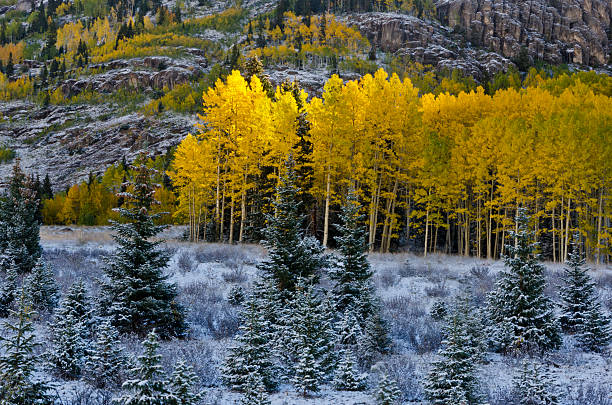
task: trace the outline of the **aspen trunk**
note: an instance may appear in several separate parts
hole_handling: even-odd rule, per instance
[[[424,257],[428,256],[427,255],[428,234],[429,226],[429,207],[427,207],[426,214],[425,232],[424,241]]]
[[[382,177],[380,175],[375,192],[372,198],[373,202],[371,209],[370,216],[370,222],[369,243],[369,247],[368,249],[370,253],[374,251],[376,236],[377,221],[378,213],[378,209]]]
[[[323,246],[327,248],[328,237],[329,221],[330,201],[330,197],[331,178],[330,173],[328,168],[327,178],[326,191],[325,215],[324,218],[324,231]]]
[[[556,262],[556,241],[555,243],[556,238],[556,234],[555,215],[555,208],[553,205],[552,212],[552,218],[551,223],[552,221],[552,244],[553,258],[553,262]]]
[[[599,193],[598,210],[597,223],[596,256],[596,264],[599,265],[600,263],[600,244],[601,238],[602,218],[602,214],[603,192],[603,187],[601,187]]]
[[[229,227],[230,225],[229,232],[229,244],[233,244],[233,240],[234,222],[234,213],[235,201],[233,193],[233,189],[232,188],[231,193],[232,195],[230,201],[230,222]]]
[[[568,250],[569,244],[569,236],[570,216],[571,202],[571,198],[568,198],[567,210],[566,223],[566,230],[564,246],[564,253],[563,262],[567,261]]]
[[[241,218],[239,234],[239,243],[242,243],[243,241],[245,223],[246,213],[246,190],[242,190],[241,205]]]
[[[219,241],[223,242],[224,238],[224,227],[225,215],[226,187],[225,180],[223,183],[222,197],[221,204],[221,215],[220,226]]]

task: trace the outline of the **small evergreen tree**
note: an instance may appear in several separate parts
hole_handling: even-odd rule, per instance
[[[263,383],[263,379],[257,373],[253,372],[247,376],[247,380],[245,386],[244,395],[240,403],[242,405],[270,405],[270,403],[265,387]]]
[[[233,306],[237,306],[241,305],[244,301],[246,297],[245,296],[244,290],[241,286],[237,285],[232,287],[228,293],[227,299],[229,303]]]
[[[560,317],[561,324],[564,329],[575,334],[579,344],[587,350],[600,351],[606,347],[612,338],[612,331],[610,327],[610,321],[602,311],[595,289],[595,284],[589,276],[585,258],[581,253],[577,242],[579,235],[574,236],[573,249],[569,256],[565,273],[564,281],[565,285],[561,288],[560,295],[562,300],[561,307],[562,313]]]
[[[55,281],[54,275],[50,265],[39,259],[31,273],[24,281],[24,287],[27,298],[30,304],[35,309],[41,311],[52,311],[57,304],[59,294],[59,290]]]
[[[84,284],[82,280],[73,284],[62,301],[54,317],[54,321],[51,326],[51,340],[52,346],[49,352],[49,363],[60,376],[71,379],[78,378],[81,374],[89,348],[90,338],[90,327],[92,322],[91,311]]]
[[[198,383],[198,378],[194,372],[192,367],[187,365],[184,360],[180,360],[176,363],[171,380],[171,391],[176,398],[176,405],[197,405],[202,398],[202,393],[193,391],[194,387]]]
[[[300,214],[301,204],[297,198],[299,190],[296,186],[296,177],[293,160],[289,158],[286,163],[285,172],[276,191],[277,195],[273,203],[274,213],[267,216],[267,227],[265,231],[266,238],[264,243],[268,250],[269,258],[258,266],[263,273],[270,276],[276,283],[278,289],[282,291],[294,291],[297,283],[300,278],[304,279],[317,278],[321,270],[328,266],[328,259],[324,252],[324,248],[313,237],[303,237],[302,225],[303,219]]]
[[[260,376],[267,391],[275,391],[278,385],[277,371],[273,362],[272,341],[269,323],[265,318],[263,309],[259,306],[255,297],[251,297],[243,313],[243,323],[239,329],[239,334],[236,338],[236,346],[232,347],[222,367],[221,373],[224,384],[234,391],[244,391],[250,374],[255,373]]]
[[[533,242],[533,233],[528,228],[529,219],[525,210],[520,208],[516,217],[518,232],[510,232],[510,237],[515,240],[516,246],[506,245],[510,254],[503,259],[508,269],[502,273],[496,289],[489,297],[489,311],[490,319],[493,323],[491,333],[496,349],[506,352],[514,349],[524,351],[536,349],[543,351],[554,349],[560,346],[561,342],[558,322],[555,318],[551,301],[544,294],[546,283],[544,277],[544,268],[537,260],[536,250],[537,244]],[[512,342],[510,347],[502,346],[501,341]]]
[[[0,317],[7,317],[10,313],[11,308],[15,300],[15,296],[17,291],[17,267],[14,263],[14,261],[11,261],[7,270],[6,275],[0,287]]]
[[[4,323],[4,328],[9,331],[12,335],[8,337],[0,337],[4,354],[0,358],[0,400],[3,405],[24,404],[49,405],[53,404],[53,399],[49,393],[49,386],[44,382],[39,381],[33,382],[32,375],[36,370],[37,357],[33,352],[36,345],[31,319],[34,313],[25,299],[25,295],[22,290],[18,311],[11,311],[12,315],[16,318],[16,322],[8,321]]]
[[[518,399],[517,405],[555,405],[559,403],[559,399],[556,393],[556,385],[554,381],[550,376],[547,371],[542,369],[537,363],[530,364],[524,360],[521,372],[513,379],[513,387],[514,397]]]
[[[355,366],[355,360],[352,352],[346,349],[342,349],[339,355],[340,360],[339,360],[334,379],[334,386],[337,390],[352,391],[360,391],[366,389],[366,375],[360,374]]]
[[[392,379],[384,372],[378,384],[376,395],[376,405],[394,405],[398,403],[401,397],[401,392],[398,387],[396,382]]]
[[[118,333],[110,320],[106,319],[99,325],[96,340],[87,358],[85,366],[87,379],[99,388],[114,388],[119,386],[122,382],[127,364],[127,360],[121,347]]]
[[[295,374],[292,380],[293,384],[299,393],[300,391],[305,398],[308,394],[308,392],[318,392],[323,378],[320,366],[315,357],[316,348],[312,347],[304,346],[299,354],[297,363],[295,369]]]
[[[158,337],[155,331],[151,331],[143,342],[144,352],[138,359],[139,364],[131,370],[133,378],[123,383],[123,388],[129,392],[120,397],[112,399],[114,404],[123,405],[173,405],[177,403],[177,399],[175,395],[168,390],[170,383],[162,378],[164,377],[160,363],[162,357],[157,352],[159,346]]]
[[[16,159],[8,187],[7,193],[0,198],[0,236],[0,259],[7,259],[10,263],[0,263],[0,267],[7,268],[12,260],[18,267],[20,273],[30,272],[41,255],[42,249],[40,245],[39,229],[40,225],[38,215],[39,201],[33,179],[25,175],[21,169],[19,159]]]
[[[159,330],[162,338],[181,337],[185,332],[184,311],[176,301],[177,292],[175,286],[167,283],[167,277],[161,270],[167,266],[169,255],[157,248],[161,241],[150,241],[152,237],[166,227],[153,224],[160,214],[151,214],[152,205],[159,203],[154,199],[154,193],[157,186],[152,183],[155,172],[143,164],[134,168],[134,183],[130,183],[132,191],[119,194],[132,203],[132,208],[117,208],[118,212],[128,222],[124,223],[113,222],[113,228],[116,232],[114,239],[119,246],[114,255],[107,259],[105,270],[107,280],[103,281],[100,302],[100,311],[103,316],[110,316],[115,326],[122,332],[143,335],[154,329]]]
[[[433,367],[427,377],[425,388],[426,397],[435,405],[457,404],[462,402],[452,402],[464,398],[467,404],[475,404],[478,400],[478,385],[475,375],[475,353],[470,344],[469,335],[465,321],[459,312],[455,312],[449,320],[449,324],[445,328],[446,337],[443,343],[443,348],[437,353],[443,358],[433,363]]]

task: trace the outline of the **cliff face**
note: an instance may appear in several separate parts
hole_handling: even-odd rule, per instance
[[[510,58],[517,56],[522,46],[527,47],[531,56],[553,63],[573,63],[594,66],[599,66],[608,63],[610,52],[610,35],[612,12],[612,1],[608,0],[439,0],[436,5],[439,21],[451,28],[462,30],[466,38],[475,45],[480,46]]]

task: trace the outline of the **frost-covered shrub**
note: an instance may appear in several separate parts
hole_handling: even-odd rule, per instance
[[[441,281],[437,282],[432,286],[430,287],[426,287],[425,290],[426,294],[430,297],[435,297],[439,298],[448,296],[449,292],[446,286],[446,280]]]
[[[185,359],[188,363],[188,365],[193,367],[193,371],[198,376],[201,386],[215,386],[221,384],[219,371],[220,359],[215,356],[213,342],[208,339],[189,339],[185,340],[175,341],[161,344],[159,352],[162,356],[162,364],[165,371],[170,372],[173,368],[177,359]]]
[[[184,273],[191,272],[194,268],[195,263],[193,261],[190,254],[187,252],[183,252],[178,256],[177,261],[177,266],[180,272],[184,274]]]
[[[413,360],[407,356],[392,356],[386,363],[385,369],[391,379],[397,382],[397,385],[402,395],[402,403],[422,400],[424,395],[422,386],[420,382],[422,377],[417,374],[415,364]]]
[[[72,391],[61,396],[56,403],[59,405],[112,405],[113,392],[106,390],[102,390],[96,389],[88,385],[79,385],[74,387]]]
[[[182,305],[188,309],[187,316],[187,321],[195,332],[200,332],[212,336],[216,339],[220,339],[233,336],[237,331],[239,324],[239,318],[236,309],[229,304],[218,287],[204,282],[199,281],[182,288],[179,298]]]
[[[231,267],[235,267],[236,263],[242,263],[248,259],[248,255],[242,247],[224,244],[212,244],[208,245],[203,245],[195,254],[195,259],[200,263],[207,263],[214,262],[223,263]]]
[[[468,274],[462,279],[462,283],[467,287],[471,293],[474,304],[478,305],[483,305],[486,301],[487,294],[495,287],[495,278],[493,274],[491,274],[489,266],[483,265],[478,266],[473,266]]]
[[[610,384],[603,381],[592,381],[588,382],[582,382],[577,387],[573,388],[569,386],[566,389],[566,394],[563,402],[568,405],[612,405],[612,397],[610,394]]]
[[[385,301],[383,307],[385,312],[384,317],[389,321],[391,337],[402,342],[406,346],[418,353],[427,353],[438,349],[442,338],[439,326],[428,316],[426,310],[421,304],[406,297],[395,297]]]
[[[387,289],[394,286],[398,283],[399,279],[397,273],[396,275],[395,269],[386,268],[378,273],[378,283],[381,288]]]
[[[244,283],[246,282],[248,278],[243,269],[242,266],[240,266],[230,271],[226,272],[225,271],[222,275],[223,280],[227,283],[239,284]]]

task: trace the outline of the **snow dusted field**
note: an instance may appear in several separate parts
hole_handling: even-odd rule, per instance
[[[425,258],[407,253],[370,255],[378,292],[383,301],[385,317],[389,321],[394,345],[393,353],[382,360],[370,370],[370,388],[376,387],[380,370],[386,370],[398,383],[404,397],[404,403],[424,403],[422,383],[441,341],[440,324],[431,319],[429,313],[432,303],[438,300],[451,301],[454,295],[470,289],[478,301],[483,302],[486,294],[494,285],[496,273],[503,268],[503,262],[432,254]],[[187,308],[191,332],[189,340],[163,342],[161,351],[165,368],[170,371],[176,359],[183,358],[194,367],[206,394],[205,404],[235,404],[240,396],[229,392],[221,386],[219,367],[238,325],[237,309],[228,304],[226,297],[230,288],[238,283],[247,290],[257,274],[256,264],[265,257],[266,251],[259,245],[190,244],[179,240],[185,228],[173,227],[161,236],[167,240],[165,246],[173,255],[168,271],[171,281],[178,285],[180,302]],[[75,281],[82,277],[94,297],[97,291],[96,278],[101,276],[102,258],[114,248],[109,228],[42,227],[41,240],[47,258],[54,266],[58,283],[64,291]],[[603,354],[585,353],[576,348],[570,336],[565,338],[562,348],[543,359],[557,380],[563,404],[612,404],[612,357],[609,350]],[[521,359],[488,354],[488,361],[479,371],[481,390],[490,404],[507,404],[513,375],[521,364]],[[324,389],[316,397],[303,398],[288,385],[282,385],[280,392],[271,396],[272,404],[374,404],[373,390],[355,393]],[[96,391],[83,382],[64,382],[55,379],[62,405],[108,404],[113,393]],[[612,267],[601,266],[590,272],[597,282],[603,307],[609,314],[612,310]],[[547,263],[548,292],[556,301],[562,265]],[[126,338],[123,343],[127,352],[136,356],[142,348],[138,338]],[[45,349],[48,318],[37,321],[38,336]]]

